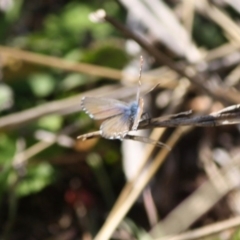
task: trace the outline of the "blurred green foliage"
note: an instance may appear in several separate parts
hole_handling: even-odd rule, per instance
[[[52,183],[52,182],[55,178],[56,174],[52,165],[46,162],[44,162],[37,164],[38,165],[28,167],[28,172],[26,176],[20,181],[16,188],[16,194],[20,197],[35,193],[41,190],[48,185]]]
[[[109,24],[98,24],[92,23],[89,19],[89,14],[100,7],[104,8],[111,14],[121,16],[123,13],[117,2],[111,1],[104,1],[99,5],[99,1],[69,1],[55,11],[46,11],[39,10],[35,18],[33,9],[38,7],[34,6],[28,1],[20,0],[14,2],[13,8],[4,13],[0,13],[0,44],[21,48],[42,54],[57,56],[67,60],[84,62],[121,69],[128,62],[128,57],[122,47],[114,37],[118,35]],[[38,129],[44,129],[56,133],[60,131],[68,124],[82,118],[80,114],[74,114],[67,117],[56,115],[45,116],[30,124],[20,129],[13,134],[5,133],[0,133],[0,167],[1,171],[0,178],[0,199],[15,183],[16,193],[19,196],[25,196],[39,191],[54,181],[56,174],[54,167],[48,161],[52,158],[64,152],[60,147],[55,145],[30,159],[23,177],[22,175],[19,179],[19,174],[12,164],[14,160],[18,138],[23,138],[26,145],[26,149],[32,146],[36,141],[33,136]],[[22,111],[52,100],[64,98],[79,93],[85,89],[87,85],[93,83],[93,78],[79,73],[71,73],[49,68],[49,69],[27,63],[22,63],[19,65],[15,65],[15,71],[4,70],[2,80],[6,83],[0,90],[0,112],[2,116],[11,113]],[[37,164],[35,159],[42,159]],[[34,22],[37,17],[40,22]],[[109,38],[113,39],[110,41],[104,41]],[[39,3],[39,9],[41,5],[47,3]]]
[[[11,165],[16,151],[16,138],[3,133],[0,133],[0,168],[1,172],[0,177],[0,204],[3,194],[7,191],[9,184],[8,186],[8,182],[10,174],[12,171]]]
[[[14,156],[16,149],[16,140],[14,136],[9,136],[9,135],[4,133],[0,133],[0,153],[1,151],[0,158],[0,164],[3,164],[11,162]]]
[[[29,77],[29,81],[30,87],[33,93],[36,97],[45,97],[49,95],[54,91],[56,84],[55,78],[52,75],[44,73],[34,73],[36,74],[31,74]]]
[[[38,124],[39,128],[45,129],[50,131],[55,132],[60,131],[63,125],[63,117],[59,115],[48,115],[43,117],[38,120]]]
[[[116,47],[116,46],[102,43],[101,46],[94,48],[94,50],[92,49],[85,52],[83,57],[82,57],[81,61],[98,65],[106,66],[114,68],[119,69],[123,68],[125,64],[129,59],[125,52],[122,51],[122,49]]]
[[[237,229],[235,233],[233,235],[231,239],[234,240],[239,240],[240,238],[240,229]]]
[[[89,14],[100,7],[105,9],[109,14],[114,16],[119,19],[124,18],[125,14],[120,7],[117,2],[109,0],[105,1],[68,1],[59,8],[52,8],[47,11],[39,10],[40,12],[31,11],[41,6],[41,2],[38,6],[31,5],[30,1],[19,0],[14,2],[13,8],[0,15],[0,44],[7,45],[29,50],[38,53],[57,56],[69,60],[78,61],[120,69],[126,64],[129,58],[124,49],[117,32],[108,23],[94,24],[89,19]],[[78,73],[69,73],[54,69],[49,69],[24,63],[21,67],[15,69],[16,75],[11,75],[8,70],[3,72],[3,79],[5,84],[0,90],[0,110],[2,115],[6,115],[13,112],[25,110],[46,102],[71,96],[91,87],[93,83],[97,86],[94,78]],[[2,173],[0,179],[0,194],[3,193],[3,189],[7,189],[8,179],[12,172],[11,166],[16,150],[16,146],[17,136],[25,138],[26,142],[26,148],[30,147],[35,141],[32,136],[37,129],[44,129],[54,132],[58,132],[68,124],[84,118],[81,114],[74,114],[67,117],[56,115],[47,116],[43,117],[34,123],[23,128],[14,134],[1,133],[0,138],[0,146],[1,150],[0,159]],[[211,22],[196,14],[193,30],[194,40],[200,45],[209,48],[217,47],[226,41],[220,29]],[[41,163],[26,172],[26,178],[19,186],[19,193],[26,195],[39,190],[51,182],[52,178],[48,177],[55,171],[46,163]],[[106,163],[112,164],[118,161],[120,155],[111,149],[103,153]],[[53,146],[51,149],[44,152],[46,161],[54,154],[60,154],[59,147]],[[45,171],[46,175],[40,174]],[[34,14],[37,13],[36,20]]]
[[[204,47],[208,49],[211,49],[219,46],[226,42],[227,42],[227,40],[223,34],[223,33],[220,27],[215,24],[207,19],[199,15],[195,14],[193,30],[193,36],[198,45]]]
[[[37,12],[39,6],[49,1],[34,1],[32,6],[31,1],[15,0],[13,8],[4,13],[0,13],[0,44],[24,49],[41,54],[56,56],[67,60],[84,62],[118,69],[122,69],[129,59],[123,47],[122,40],[117,32],[108,23],[94,24],[89,19],[89,14],[100,7],[105,9],[108,13],[119,19],[123,19],[125,14],[116,1],[109,0],[103,1],[67,1],[59,7],[46,10],[44,7]],[[14,188],[16,196],[21,197],[39,192],[46,187],[54,183],[58,176],[58,168],[50,163],[53,158],[64,156],[67,163],[70,154],[75,150],[64,149],[56,144],[29,159],[26,165],[21,166],[24,171],[20,173],[13,164],[17,151],[17,141],[23,138],[26,145],[22,151],[33,146],[36,142],[34,135],[37,130],[43,129],[56,133],[76,122],[82,122],[86,130],[89,126],[87,122],[88,116],[78,112],[69,116],[51,115],[45,116],[26,126],[7,132],[0,132],[0,203]],[[11,63],[10,69],[4,69],[2,78],[4,85],[0,82],[0,112],[1,116],[25,110],[58,99],[66,98],[99,86],[105,79],[99,83],[97,78],[78,73],[69,72],[33,65],[29,63]],[[213,48],[223,44],[226,40],[221,31],[218,27],[205,19],[196,15],[193,30],[194,40],[201,46],[208,48]],[[112,181],[117,181],[117,178],[123,178],[119,165],[120,156],[118,143],[114,142],[109,143],[106,149],[106,140],[95,146],[96,155],[101,155],[101,161],[111,168],[109,176]],[[131,226],[135,231],[137,237],[144,239],[145,235],[144,231]],[[104,190],[104,181],[108,183],[108,179],[106,175],[102,180],[102,187]]]

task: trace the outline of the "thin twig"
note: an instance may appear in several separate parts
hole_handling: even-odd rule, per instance
[[[240,122],[240,105],[234,105],[223,109],[220,111],[211,113],[210,115],[200,116],[190,118],[184,117],[179,117],[171,119],[163,120],[162,122],[162,117],[158,118],[143,120],[139,125],[139,129],[157,127],[170,127],[185,126],[206,127],[213,127],[227,125],[239,124]]]

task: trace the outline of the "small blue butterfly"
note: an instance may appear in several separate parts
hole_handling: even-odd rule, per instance
[[[96,136],[100,134],[103,137],[109,139],[119,139],[121,140],[126,139],[130,139],[135,140],[166,147],[166,145],[157,141],[153,140],[140,136],[129,135],[128,133],[131,131],[136,131],[140,122],[142,118],[143,113],[144,101],[142,97],[140,97],[141,77],[141,66],[139,77],[139,84],[136,96],[136,100],[130,103],[126,103],[118,100],[108,98],[86,97],[82,97],[81,104],[82,110],[86,112],[90,117],[96,120],[104,120],[100,127],[100,131],[82,135],[77,138],[79,139],[86,140]],[[141,59],[141,65],[143,60]]]
[[[143,108],[144,102],[142,98],[138,96],[137,100],[129,104],[124,102],[113,99],[103,98],[87,97],[83,97],[81,102],[82,108],[90,117],[99,120],[106,119],[101,125],[100,129],[100,133],[104,138],[111,139],[123,139],[127,135],[129,131],[137,130],[138,125],[140,120],[143,113]]]

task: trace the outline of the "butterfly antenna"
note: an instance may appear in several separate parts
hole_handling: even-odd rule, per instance
[[[139,101],[140,95],[141,81],[142,70],[143,64],[143,56],[140,56],[140,66],[139,77],[138,84],[137,99],[136,99],[138,103]]]

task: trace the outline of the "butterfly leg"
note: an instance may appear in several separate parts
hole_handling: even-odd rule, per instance
[[[169,146],[163,143],[156,140],[151,139],[146,137],[134,135],[130,135],[128,134],[122,139],[126,139],[138,141],[149,144],[151,144],[155,145],[159,147],[164,147],[168,149],[170,152],[171,148]]]
[[[101,132],[99,131],[94,131],[96,132],[91,132],[86,134],[80,135],[76,138],[80,140],[83,141],[88,140],[94,138],[100,137],[101,136]]]

